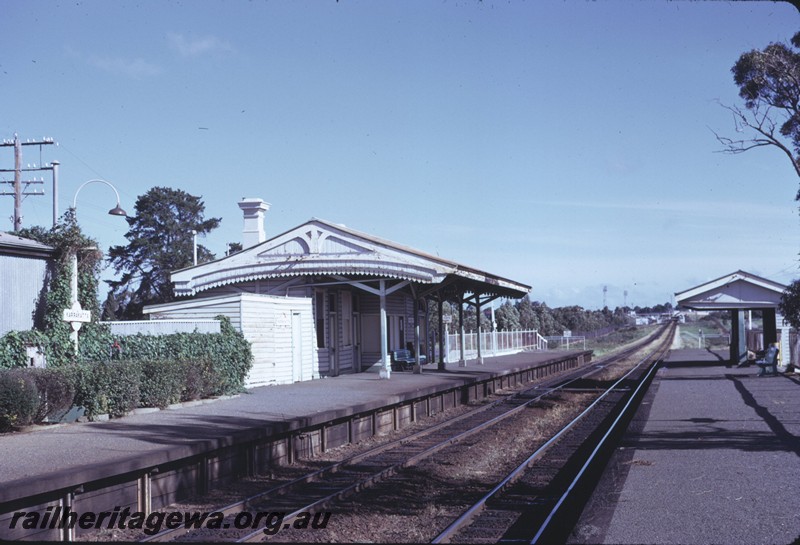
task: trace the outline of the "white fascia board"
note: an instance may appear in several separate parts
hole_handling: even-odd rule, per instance
[[[234,302],[238,303],[245,300],[250,301],[279,301],[283,302],[287,301],[302,302],[308,299],[304,297],[288,296],[280,296],[265,294],[259,294],[244,292],[241,293],[230,294],[208,297],[186,299],[178,300],[166,303],[144,306],[143,313],[147,314],[172,311],[196,307],[207,307]]]
[[[699,310],[727,310],[744,309],[775,308],[779,303],[783,294],[782,290],[776,288],[776,283],[766,282],[755,282],[748,278],[742,277],[736,277],[732,275],[727,282],[715,282],[713,286],[706,284],[704,291],[695,290],[687,291],[685,295],[676,297],[676,301],[679,306]]]
[[[427,254],[423,252],[322,220],[314,219],[308,222],[236,254],[215,261],[173,272],[171,278],[177,295],[193,295],[203,290],[239,282],[275,277],[318,275],[382,276],[422,283],[439,283],[452,274],[505,289],[528,292],[530,287]],[[308,249],[308,253],[283,254],[268,254],[272,250],[278,250],[298,238],[302,246]],[[354,251],[341,253],[320,253],[321,250],[334,248],[338,245]]]
[[[785,285],[741,271],[736,272],[719,278],[681,292],[675,292],[676,301],[680,304],[680,300],[691,299],[702,294],[722,287],[733,282],[741,280],[764,288],[773,291],[781,293],[786,289]]]
[[[149,314],[159,312],[166,312],[193,307],[212,306],[221,303],[226,303],[233,302],[239,299],[242,294],[228,294],[218,296],[196,299],[188,299],[178,300],[167,303],[148,305],[143,308],[143,314]]]

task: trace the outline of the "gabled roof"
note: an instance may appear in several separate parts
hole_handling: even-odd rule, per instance
[[[192,295],[205,290],[229,284],[268,278],[300,276],[346,276],[401,279],[423,284],[432,284],[460,282],[482,292],[511,297],[522,297],[530,290],[529,286],[469,267],[405,246],[314,217],[307,222],[250,248],[218,260],[173,272],[171,276],[177,295]]]
[[[28,257],[51,257],[55,250],[51,247],[36,241],[5,232],[0,231],[0,254],[9,255],[16,255]]]
[[[677,305],[687,308],[698,310],[730,310],[741,309],[776,308],[787,286],[771,280],[740,270],[727,275],[675,294]]]

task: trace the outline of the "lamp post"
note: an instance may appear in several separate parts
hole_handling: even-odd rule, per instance
[[[100,179],[94,179],[84,182],[76,191],[73,200],[72,210],[76,212],[76,203],[78,194],[82,188],[91,183],[102,183],[109,186],[114,191],[117,200],[114,208],[108,211],[108,215],[121,216],[127,216],[127,213],[120,207],[120,198],[117,190],[110,182]]]
[[[63,320],[70,322],[72,330],[70,336],[74,344],[76,355],[78,351],[78,332],[81,327],[82,323],[91,321],[91,315],[90,311],[82,309],[78,299],[78,266],[77,249],[71,256],[72,275],[71,278],[71,308],[63,310]],[[73,203],[71,208],[77,223],[77,215],[76,204],[78,194],[82,188],[91,183],[101,183],[109,186],[114,191],[117,200],[114,208],[108,211],[109,215],[126,217],[127,213],[121,208],[119,194],[116,188],[109,182],[99,179],[94,179],[85,182],[77,189],[73,199]]]

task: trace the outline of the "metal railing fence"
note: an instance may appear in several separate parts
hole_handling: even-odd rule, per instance
[[[494,356],[519,352],[526,350],[547,350],[547,341],[535,330],[518,330],[514,331],[493,331],[480,333],[481,356]],[[446,362],[458,362],[461,358],[462,336],[460,332],[446,334],[445,344]],[[463,333],[463,351],[465,360],[474,359],[478,357],[478,332]]]
[[[579,349],[586,350],[586,336],[576,336],[551,336],[545,337],[547,344],[547,349],[552,350],[574,350]]]

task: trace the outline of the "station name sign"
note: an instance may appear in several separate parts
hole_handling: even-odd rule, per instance
[[[63,320],[70,322],[91,322],[91,311],[87,310],[83,310],[79,308],[71,308],[63,310]]]

